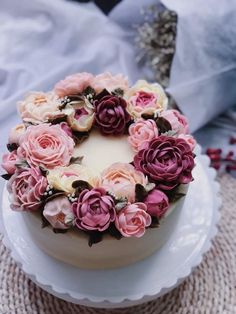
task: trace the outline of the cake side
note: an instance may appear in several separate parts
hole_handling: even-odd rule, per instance
[[[139,261],[151,255],[163,246],[168,240],[176,226],[184,203],[185,197],[171,205],[164,218],[162,219],[158,228],[149,228],[141,238],[132,237],[128,238],[123,237],[119,240],[115,239],[108,234],[104,235],[104,240],[91,247],[88,246],[87,234],[77,230],[70,231],[65,234],[59,234],[53,233],[49,227],[42,230],[40,223],[40,218],[38,213],[30,213],[26,212],[22,213],[24,221],[31,237],[38,246],[47,254],[61,261],[80,268],[89,269],[106,269],[126,266]]]

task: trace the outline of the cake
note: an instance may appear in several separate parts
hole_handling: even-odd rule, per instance
[[[17,104],[22,123],[11,129],[7,145],[8,151],[2,158],[2,167],[6,172],[2,176],[7,182],[11,209],[21,213],[29,235],[44,252],[61,261],[81,268],[104,269],[125,266],[143,259],[158,250],[168,239],[177,223],[188,187],[193,178],[195,139],[189,134],[187,119],[178,110],[168,108],[168,99],[162,87],[157,83],[149,83],[141,79],[131,87],[126,78],[120,74],[114,76],[109,73],[103,73],[95,76],[85,72],[71,75],[57,83],[51,92],[31,92]]]

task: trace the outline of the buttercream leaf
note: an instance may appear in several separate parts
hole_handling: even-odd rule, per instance
[[[148,193],[143,185],[139,184],[136,184],[135,187],[135,201],[138,202],[142,202],[147,195]]]
[[[1,176],[3,179],[8,180],[10,179],[12,175],[7,173],[8,174],[2,174]]]
[[[162,134],[171,130],[172,130],[172,129],[171,125],[169,121],[162,117],[160,117],[156,119],[156,124],[160,133]]]
[[[94,244],[101,242],[103,237],[103,233],[98,231],[92,231],[88,232],[89,237],[88,244],[90,247]]]
[[[79,156],[77,157],[71,157],[70,162],[70,164],[81,164],[84,157],[85,156]]]
[[[18,147],[19,145],[16,143],[8,143],[7,146],[8,151],[10,152],[15,151]]]

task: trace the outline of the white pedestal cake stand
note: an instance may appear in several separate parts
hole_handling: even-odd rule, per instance
[[[82,270],[55,260],[44,253],[32,242],[25,225],[20,214],[9,209],[8,192],[4,189],[2,200],[2,208],[0,220],[0,230],[4,235],[4,243],[11,251],[11,255],[29,277],[38,285],[50,293],[58,297],[78,304],[96,307],[113,308],[130,306],[157,298],[175,287],[201,262],[203,254],[210,248],[211,242],[217,231],[217,223],[219,219],[219,207],[221,202],[218,193],[219,188],[218,183],[214,181],[215,177],[215,171],[209,167],[209,161],[206,156],[198,155],[196,159],[196,166],[194,170],[194,176],[195,180],[191,183],[180,218],[174,230],[169,231],[173,233],[165,246],[153,255],[146,259],[130,266],[111,270]]]

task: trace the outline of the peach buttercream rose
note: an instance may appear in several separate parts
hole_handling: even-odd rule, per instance
[[[145,148],[148,143],[153,139],[158,136],[158,129],[156,124],[154,120],[148,119],[149,120],[138,119],[135,123],[131,124],[129,128],[129,134],[128,141],[132,147],[135,152],[139,151],[141,149]]]
[[[11,145],[12,143],[16,144],[19,144],[20,140],[20,137],[25,133],[26,129],[25,125],[22,123],[17,125],[11,129],[9,134],[8,141]]]
[[[72,210],[72,205],[66,196],[62,196],[54,199],[46,203],[43,211],[43,215],[47,220],[53,228],[60,229],[66,229],[70,228],[70,225],[66,224],[66,220],[65,222],[67,216],[71,216],[73,215]]]
[[[192,151],[195,149],[197,141],[196,143],[196,141],[192,135],[188,134],[181,134],[177,137],[183,139],[184,139],[189,145]]]
[[[95,90],[98,93],[105,89],[109,92],[111,92],[117,89],[120,89],[124,91],[125,92],[128,88],[128,82],[127,78],[122,75],[123,74],[118,74],[113,76],[110,72],[106,72],[95,76],[93,81],[92,86]]]
[[[142,114],[155,114],[156,112],[167,109],[168,99],[162,87],[157,83],[150,84],[144,80],[138,80],[135,85],[128,90],[125,95],[125,99],[127,100],[128,104],[127,110],[133,118],[141,117]]]
[[[147,179],[142,172],[136,170],[131,164],[125,163],[120,163],[118,162],[113,164],[109,167],[104,170],[101,175],[101,180],[100,184],[108,191],[114,194],[116,198],[127,198],[129,202],[135,202],[135,184],[142,184],[144,187],[147,183]]]
[[[75,181],[80,180],[87,181],[90,185],[94,186],[93,187],[97,185],[98,179],[98,178],[93,175],[92,171],[85,166],[83,165],[77,164],[73,164],[66,167],[56,167],[48,172],[47,177],[47,179],[49,183],[54,189],[66,192],[66,193],[71,194],[74,192],[74,188],[72,187],[72,183]]]
[[[151,222],[151,217],[147,212],[147,206],[143,203],[134,203],[128,205],[117,213],[117,214],[115,222],[116,227],[124,237],[140,237],[144,235],[146,227],[150,226]]]
[[[72,156],[74,148],[74,142],[71,137],[68,136],[65,131],[61,129],[60,125],[40,124],[36,126],[32,126],[28,127],[26,132],[21,138],[21,143],[17,150],[17,153],[20,159],[24,159],[31,165],[36,166],[40,165],[46,167],[47,169],[51,169],[57,166],[65,166],[69,165],[70,160]]]
[[[81,72],[83,73],[78,73],[67,76],[64,80],[61,80],[55,85],[54,90],[56,94],[60,97],[62,97],[70,95],[75,95],[80,93],[84,91],[83,90],[89,86],[91,86],[93,81],[94,77],[92,74],[85,72]]]
[[[76,131],[82,132],[89,131],[92,127],[94,120],[95,114],[93,105],[86,99],[82,100],[84,101],[79,101],[75,104],[73,106],[68,105],[67,108],[71,108],[72,109],[72,113],[68,116],[67,121],[71,128]]]
[[[58,109],[61,104],[59,97],[53,92],[46,92],[48,93],[40,92],[30,92],[23,101],[19,101],[17,105],[18,105],[18,110],[21,117],[24,122],[35,124],[46,122],[51,119],[56,118],[64,114]]]

